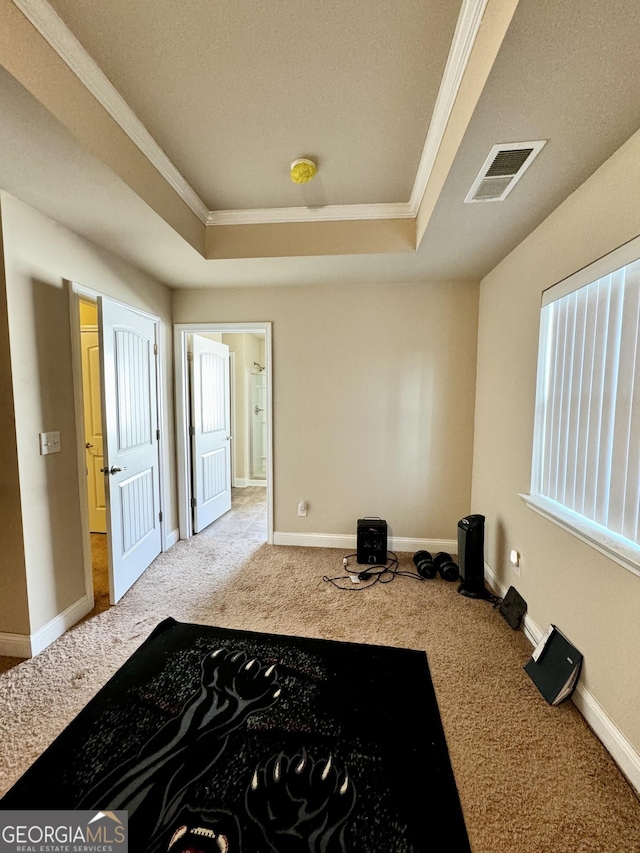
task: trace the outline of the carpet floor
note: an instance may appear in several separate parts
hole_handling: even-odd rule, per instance
[[[458,596],[456,585],[437,579],[420,582],[402,577],[361,592],[341,592],[322,579],[342,572],[341,550],[269,546],[248,540],[200,535],[179,544],[158,558],[116,607],[94,612],[34,659],[13,666],[11,660],[0,659],[4,671],[0,676],[0,794],[5,792],[164,618],[232,628],[423,649],[427,654],[473,853],[508,850],[520,853],[640,853],[640,801],[571,702],[548,707],[522,668],[532,650],[524,634],[513,631],[489,603]],[[397,704],[397,726],[421,726]],[[411,555],[402,554],[399,568],[412,569]]]

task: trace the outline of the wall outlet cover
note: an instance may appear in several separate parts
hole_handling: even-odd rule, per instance
[[[39,434],[40,448],[40,455],[46,455],[60,452],[61,448],[60,441],[60,431],[43,432]]]

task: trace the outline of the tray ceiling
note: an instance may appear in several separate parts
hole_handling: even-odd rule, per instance
[[[175,286],[320,281],[338,273],[347,280],[411,281],[438,278],[478,278],[489,270],[640,126],[640,7],[625,0],[611,0],[605,9],[595,0],[567,0],[562,6],[506,0],[401,0],[396,4],[358,0],[221,3],[115,0],[101,5],[72,0],[1,0],[0,101],[6,104],[0,134],[0,186]],[[543,151],[504,203],[463,206],[462,202],[493,144],[546,140]],[[289,180],[289,162],[303,156],[316,158],[320,172],[312,183],[298,187]]]

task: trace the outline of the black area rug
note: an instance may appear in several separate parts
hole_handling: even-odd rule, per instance
[[[469,844],[425,654],[419,651],[247,632],[181,623],[168,618],[155,631],[0,802],[1,809],[128,809],[131,851],[151,853],[193,851],[205,853],[335,853],[416,853],[424,851],[470,852]]]

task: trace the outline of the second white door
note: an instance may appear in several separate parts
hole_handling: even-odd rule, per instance
[[[116,603],[161,551],[161,528],[159,492],[158,418],[156,380],[155,322],[150,318],[104,297],[98,297],[103,414],[104,456],[103,470],[106,496],[111,604]]]
[[[193,525],[194,532],[198,533],[231,508],[231,463],[229,347],[198,335],[192,335],[191,381],[192,455]]]

